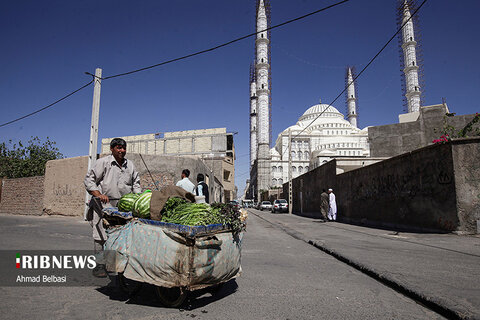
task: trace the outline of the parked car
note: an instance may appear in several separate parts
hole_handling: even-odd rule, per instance
[[[289,211],[288,206],[288,202],[284,199],[279,199],[275,200],[271,208],[272,213],[279,212],[287,212]]]
[[[272,205],[270,201],[262,201],[260,205],[260,210],[263,211],[264,209],[269,210],[272,208]]]
[[[229,203],[237,209],[241,208],[240,207],[240,205],[238,201],[234,200],[230,201]]]

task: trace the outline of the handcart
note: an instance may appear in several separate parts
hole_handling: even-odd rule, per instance
[[[114,207],[103,209],[107,222],[112,220],[123,221],[123,223],[111,225],[107,228],[108,237],[104,248],[107,271],[117,273],[120,285],[126,292],[132,294],[139,290],[141,283],[148,283],[154,285],[158,298],[163,305],[170,307],[178,307],[185,301],[188,292],[209,287],[214,289],[241,274],[241,249],[243,232],[234,233],[229,226],[219,224],[204,226],[187,226],[133,217],[129,212],[120,212]]]

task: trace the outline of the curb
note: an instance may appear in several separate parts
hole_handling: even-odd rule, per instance
[[[294,238],[309,244],[322,251],[330,255],[340,261],[352,267],[374,279],[404,295],[425,306],[435,312],[449,319],[476,319],[472,314],[464,314],[459,311],[454,310],[438,302],[434,301],[432,297],[428,297],[409,288],[403,284],[390,278],[389,276],[378,272],[374,269],[361,263],[355,261],[340,253],[320,242],[309,239],[304,234],[284,225],[282,222],[273,222],[261,216],[254,212],[249,211],[257,217],[269,223],[278,229],[283,231]]]

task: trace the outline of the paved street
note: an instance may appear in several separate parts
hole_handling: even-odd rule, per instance
[[[2,319],[88,319],[92,318],[107,319],[318,319],[442,319],[439,315],[326,253],[303,241],[294,238],[283,230],[252,213],[250,213],[242,250],[242,262],[243,274],[235,281],[230,282],[214,297],[206,291],[195,292],[184,309],[167,309],[157,303],[151,286],[144,287],[139,295],[131,299],[111,285],[102,288],[84,287],[61,288],[57,287],[0,288]],[[89,224],[76,218],[50,217],[4,216],[0,218],[0,239],[3,250],[48,249],[87,249],[91,247]],[[265,212],[261,215],[271,215]]]

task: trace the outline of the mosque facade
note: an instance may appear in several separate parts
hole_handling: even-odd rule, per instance
[[[270,150],[271,160],[271,187],[278,187],[289,180],[289,161],[291,161],[291,177],[294,178],[334,158],[360,158],[369,157],[368,132],[367,128],[363,129],[358,128],[348,121],[344,119],[344,115],[331,105],[321,103],[312,106],[305,111],[295,124],[285,129],[279,134],[274,147]]]

